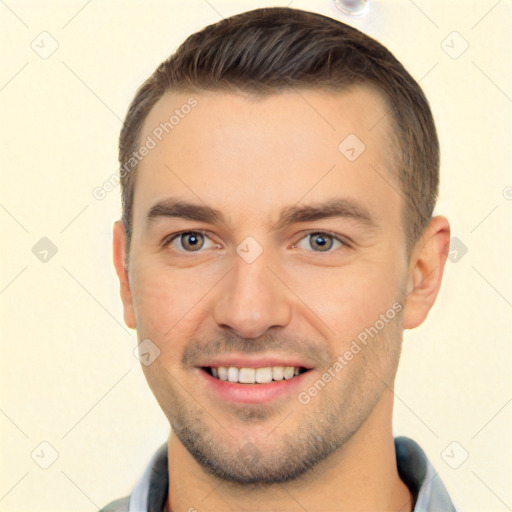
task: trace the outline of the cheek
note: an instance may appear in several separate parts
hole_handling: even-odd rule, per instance
[[[333,269],[319,277],[314,269],[303,273],[297,288],[297,295],[317,314],[318,322],[323,321],[334,333],[334,337],[348,342],[357,336],[362,330],[375,324],[381,315],[397,308],[396,303],[403,300],[401,290],[401,271],[398,265],[387,265],[380,262],[373,265],[363,263],[335,270]],[[309,283],[318,283],[314,287]]]
[[[184,333],[196,328],[203,313],[205,301],[201,300],[216,281],[210,281],[203,272],[191,269],[173,269],[163,265],[145,265],[143,269],[135,269],[132,290],[139,335],[157,340],[163,350],[167,342],[179,333],[179,337],[183,338]]]

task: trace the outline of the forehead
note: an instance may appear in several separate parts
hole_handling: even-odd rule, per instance
[[[243,210],[266,211],[299,201],[319,201],[333,192],[383,207],[391,198],[395,204],[400,199],[396,193],[390,195],[389,182],[395,181],[396,146],[390,142],[394,138],[387,114],[389,109],[382,97],[371,88],[359,86],[337,94],[314,90],[287,92],[260,97],[222,92],[180,93],[166,93],[151,110],[143,125],[139,143],[152,147],[139,163],[134,202],[135,217],[144,215],[153,204],[172,195],[205,203],[235,216]]]

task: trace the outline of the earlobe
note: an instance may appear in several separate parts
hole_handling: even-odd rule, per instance
[[[449,249],[450,227],[447,218],[438,215],[432,219],[424,234],[417,243],[411,256],[407,286],[407,294],[404,311],[404,328],[409,329],[415,328],[424,321],[435,301],[440,288]]]
[[[113,261],[120,284],[120,294],[124,310],[124,321],[129,328],[136,329],[136,322],[130,285],[127,268],[125,266],[126,257],[125,252],[125,230],[122,221],[117,221],[114,223],[113,234]]]

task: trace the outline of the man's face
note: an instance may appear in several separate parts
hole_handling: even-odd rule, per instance
[[[388,109],[378,95],[367,88],[360,87],[335,95],[317,91],[272,95],[260,100],[227,93],[193,94],[198,103],[159,143],[153,132],[190,98],[190,94],[165,94],[145,120],[141,141],[150,136],[158,143],[139,164],[134,201],[133,233],[129,258],[130,301],[125,301],[125,318],[129,326],[137,328],[139,343],[148,338],[161,352],[152,364],[142,366],[149,384],[178,438],[205,470],[237,482],[276,482],[299,476],[347,442],[360,427],[378,413],[383,392],[392,385],[400,352],[403,321],[398,303],[404,303],[408,269],[391,129],[384,115]],[[222,383],[204,369],[221,365],[239,367],[300,366],[309,370],[291,379],[271,384]],[[178,202],[214,209],[222,218],[193,219],[197,211],[188,207],[188,218],[170,216],[177,211],[164,208]],[[321,210],[337,201],[335,215],[283,216],[283,212],[314,206]],[[331,379],[325,378],[317,393],[309,390],[330,369]],[[339,144],[352,133],[365,144],[365,150],[352,135],[340,152]],[[345,362],[340,369],[334,364],[341,356]],[[172,240],[173,233],[189,232]]]

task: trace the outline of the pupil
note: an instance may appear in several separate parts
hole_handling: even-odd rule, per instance
[[[200,238],[201,237],[202,239],[202,235],[201,234],[199,238],[196,234],[192,233],[187,233],[183,235],[185,240],[185,244],[184,245],[193,250],[197,250],[201,248],[202,244]]]
[[[312,238],[315,244],[319,247],[321,251],[325,251],[330,249],[332,245],[332,240],[330,240],[330,244],[328,238],[331,238],[325,236],[321,234],[311,234]]]

